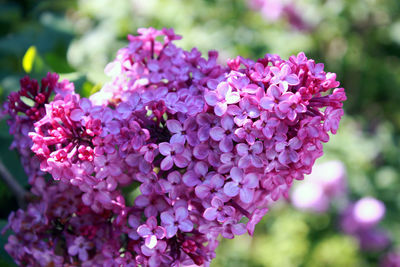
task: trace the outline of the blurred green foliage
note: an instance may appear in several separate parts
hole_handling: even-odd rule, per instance
[[[394,249],[400,246],[400,136],[400,6],[399,0],[314,0],[294,1],[297,11],[310,26],[309,31],[297,31],[283,18],[273,23],[264,20],[261,14],[248,8],[245,0],[70,0],[23,0],[13,1],[1,0],[0,5],[0,101],[4,100],[9,93],[19,89],[19,79],[28,72],[33,78],[40,78],[49,70],[59,72],[62,78],[67,78],[75,82],[78,91],[87,96],[98,90],[107,79],[103,73],[104,66],[114,57],[116,51],[127,43],[125,36],[140,27],[172,27],[184,38],[177,44],[187,49],[196,46],[203,52],[213,49],[219,50],[222,61],[239,55],[252,58],[262,57],[266,53],[278,53],[284,58],[302,51],[319,62],[325,62],[326,70],[337,73],[338,79],[347,90],[348,100],[345,105],[346,114],[339,131],[326,146],[326,154],[320,161],[339,159],[347,166],[350,198],[356,200],[363,196],[373,196],[383,201],[387,208],[387,214],[381,226],[392,237]],[[300,213],[284,202],[279,202],[258,225],[254,237],[242,236],[232,240],[222,240],[213,266],[344,266],[376,266],[383,252],[377,255],[360,251],[356,240],[341,233],[337,225],[340,210],[344,204],[339,201],[325,214]],[[0,157],[22,185],[27,186],[26,177],[22,170],[15,152],[7,150],[12,140],[4,120],[0,124]],[[9,212],[17,208],[15,200],[5,186],[0,182],[0,226],[4,225]],[[0,249],[0,266],[6,266],[10,261],[4,251]],[[0,240],[4,244],[4,235]]]

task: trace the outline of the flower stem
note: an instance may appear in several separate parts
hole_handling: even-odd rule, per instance
[[[20,208],[25,208],[26,206],[26,198],[28,195],[27,191],[19,184],[4,165],[2,161],[0,159],[0,176],[1,178],[11,190],[15,196],[17,200],[17,202]]]
[[[235,201],[231,200],[230,202],[229,200],[229,204],[230,204],[239,211],[245,216],[248,218],[252,217],[251,216],[250,213],[243,208],[237,203]]]

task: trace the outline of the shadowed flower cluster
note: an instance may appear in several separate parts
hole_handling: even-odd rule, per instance
[[[329,141],[329,132],[336,133],[340,119],[343,114],[342,103],[346,98],[343,88],[338,88],[335,74],[323,72],[323,64],[307,59],[303,52],[284,60],[276,55],[266,54],[264,58],[254,61],[240,57],[228,61],[225,67],[217,62],[218,52],[210,51],[206,60],[196,48],[186,52],[172,42],[181,38],[171,29],[139,29],[139,36],[128,36],[129,45],[118,52],[115,60],[107,65],[106,72],[112,80],[89,99],[80,97],[68,81],[58,82],[57,74],[49,74],[39,87],[37,82],[24,78],[21,82],[21,90],[11,95],[6,107],[11,117],[9,121],[15,138],[13,145],[20,152],[37,201],[30,204],[26,211],[20,210],[10,216],[8,227],[16,233],[10,236],[6,249],[18,264],[26,266],[139,266],[169,266],[208,265],[214,257],[219,235],[229,238],[246,233],[253,234],[255,226],[266,213],[270,204],[282,196],[286,197],[293,181],[303,179],[304,174],[309,174],[316,159],[323,154],[321,143]],[[43,177],[48,173],[53,178]]]

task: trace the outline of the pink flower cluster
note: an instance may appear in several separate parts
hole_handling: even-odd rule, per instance
[[[33,153],[31,149],[32,141],[28,134],[34,130],[34,123],[44,116],[46,113],[45,104],[49,103],[50,96],[54,93],[61,97],[74,92],[74,85],[66,80],[58,82],[59,76],[56,74],[49,74],[44,79],[43,77],[40,86],[36,80],[31,79],[27,76],[20,80],[20,90],[17,92],[13,92],[9,95],[7,103],[5,101],[4,109],[11,118],[7,121],[10,127],[10,134],[14,136],[10,149],[16,149],[21,156],[21,160],[25,171],[29,178],[29,182],[33,183],[36,177],[45,175],[40,169],[40,161],[35,157],[33,157]]]
[[[111,76],[111,81],[89,99],[81,98],[67,81],[59,83],[55,74],[50,74],[43,80],[40,91],[35,82],[30,81],[28,96],[35,104],[23,105],[26,85],[22,82],[22,90],[10,96],[7,105],[17,150],[27,152],[24,157],[38,162],[38,168],[26,168],[31,178],[32,192],[39,198],[24,211],[20,210],[10,216],[9,227],[16,233],[10,237],[6,249],[17,263],[26,266],[63,266],[169,266],[208,265],[215,255],[219,234],[228,239],[246,232],[253,234],[255,226],[265,214],[270,203],[282,196],[286,197],[293,181],[303,179],[303,174],[309,174],[316,159],[322,155],[322,143],[329,140],[328,132],[336,133],[340,119],[343,114],[342,103],[346,98],[343,88],[337,88],[336,74],[324,72],[323,65],[310,60],[302,53],[285,60],[276,55],[268,55],[256,61],[239,57],[229,61],[226,68],[217,62],[217,52],[210,51],[206,60],[196,48],[186,51],[176,47],[173,41],[179,39],[172,29],[150,29],[139,29],[139,36],[128,36],[129,45],[118,52],[116,59],[106,67],[106,73]],[[56,95],[49,101],[51,91]],[[46,82],[51,78],[51,86]]]

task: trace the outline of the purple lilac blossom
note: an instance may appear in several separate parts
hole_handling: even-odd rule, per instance
[[[261,13],[262,17],[268,22],[272,23],[276,22],[280,18],[284,17],[293,28],[299,30],[310,30],[310,25],[308,25],[299,11],[295,0],[247,0],[247,3],[250,8]]]
[[[340,226],[344,232],[355,237],[359,242],[361,249],[368,251],[377,251],[385,249],[391,242],[391,241],[387,233],[379,229],[378,224],[384,218],[385,212],[385,205],[381,201],[371,197],[365,197],[349,205],[342,215]]]
[[[13,147],[19,151],[32,187],[31,192],[37,196],[26,211],[20,210],[11,214],[7,228],[14,232],[5,248],[20,266],[172,266],[209,265],[215,254],[219,236],[233,238],[246,232],[252,235],[256,225],[266,213],[270,205],[281,197],[287,197],[294,180],[302,180],[305,174],[309,174],[316,159],[323,154],[322,143],[329,140],[329,132],[336,133],[340,119],[343,114],[342,103],[346,98],[343,88],[338,88],[335,74],[325,72],[322,64],[316,64],[302,53],[285,60],[276,55],[267,54],[256,61],[239,57],[228,61],[226,67],[217,63],[218,52],[210,51],[205,59],[196,48],[186,51],[174,45],[174,41],[181,38],[171,29],[158,30],[150,28],[138,30],[138,36],[128,35],[129,45],[119,50],[115,59],[105,69],[111,80],[98,92],[88,98],[81,98],[68,81],[58,82],[57,74],[48,74],[39,85],[36,81],[25,78],[21,80],[21,91],[11,94],[5,108],[9,115],[10,133],[14,135]],[[27,95],[34,104],[29,107],[23,100]],[[328,182],[332,192],[336,191],[335,183]]]
[[[385,256],[381,261],[379,266],[382,267],[400,267],[400,253],[391,252],[386,255]]]

